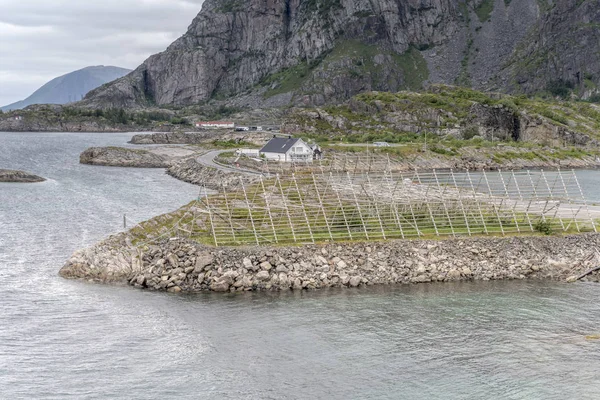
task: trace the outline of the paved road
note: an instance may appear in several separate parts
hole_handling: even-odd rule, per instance
[[[232,150],[215,150],[207,153],[196,158],[200,164],[223,171],[228,172],[242,173],[246,174],[255,175],[262,175],[262,173],[252,170],[242,168],[238,168],[217,164],[214,160],[217,156],[223,153],[230,152]]]

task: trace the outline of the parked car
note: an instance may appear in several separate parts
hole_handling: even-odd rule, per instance
[[[375,142],[372,144],[376,147],[390,147],[390,144],[387,142]]]

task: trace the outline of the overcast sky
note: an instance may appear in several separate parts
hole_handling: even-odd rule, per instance
[[[24,99],[46,82],[56,77],[84,67],[95,65],[111,65],[134,69],[150,55],[163,50],[178,37],[182,35],[199,11],[204,0],[0,0],[0,107]]]

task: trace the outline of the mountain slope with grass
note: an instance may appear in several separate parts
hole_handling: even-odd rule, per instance
[[[428,134],[431,140],[444,137],[467,140],[477,137],[490,141],[521,142],[552,146],[596,147],[600,142],[600,106],[592,103],[577,101],[549,101],[521,96],[514,96],[497,93],[486,93],[453,86],[435,85],[423,92],[368,92],[357,95],[344,104],[315,108],[297,108],[288,114],[283,127],[284,132],[295,133],[305,132],[335,138],[348,138],[352,140],[366,142],[378,140],[393,142],[406,139],[417,140]]]

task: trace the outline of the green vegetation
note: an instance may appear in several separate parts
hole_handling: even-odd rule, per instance
[[[313,69],[318,65],[318,62],[309,63],[301,62],[293,67],[287,68],[266,78],[260,82],[260,86],[270,86],[270,89],[265,93],[265,97],[272,97],[276,95],[291,92],[299,89],[310,74]]]
[[[414,48],[410,48],[408,51],[401,55],[394,54],[393,56],[398,66],[402,69],[406,88],[413,90],[418,90],[422,88],[423,82],[429,78],[429,72],[426,61],[419,51]]]
[[[516,115],[523,113],[533,116],[539,115],[552,125],[562,126],[590,137],[600,139],[600,108],[588,102],[568,101],[553,101],[536,98],[485,93],[465,88],[437,85],[425,93],[404,92],[393,93],[383,92],[368,92],[357,95],[354,99],[355,108],[351,109],[347,106],[326,106],[324,110],[334,118],[341,118],[355,126],[353,130],[333,128],[325,119],[319,119],[315,123],[300,116],[292,117],[301,126],[308,125],[316,128],[316,133],[339,137],[363,136],[359,140],[348,139],[354,143],[364,139],[366,134],[377,135],[377,139],[390,142],[401,142],[405,139],[394,139],[396,135],[403,133],[394,128],[394,123],[388,122],[390,117],[401,118],[407,114],[412,117],[405,124],[419,127],[420,132],[433,132],[441,128],[460,126],[464,139],[470,139],[479,133],[471,122],[473,104],[479,104],[491,107],[499,107]],[[363,104],[358,109],[355,104]]]
[[[288,120],[295,125],[306,127],[306,133],[301,136],[306,140],[316,141],[326,148],[341,152],[357,153],[367,151],[367,143],[388,142],[393,146],[374,149],[371,144],[370,150],[397,157],[404,160],[411,160],[418,156],[481,158],[494,161],[500,165],[538,165],[542,163],[556,164],[563,160],[583,159],[592,160],[600,153],[590,148],[578,148],[555,135],[556,127],[600,140],[600,107],[586,102],[564,101],[551,101],[535,98],[484,93],[464,88],[436,85],[427,92],[418,93],[410,92],[370,92],[357,95],[349,105],[323,107],[326,117],[316,118],[301,111],[293,114]],[[534,119],[541,118],[547,126],[543,128],[549,133],[532,138],[533,142],[515,141],[514,131],[508,128],[501,132],[504,136],[490,133],[497,126],[487,127],[477,120],[477,113],[488,110],[492,119],[497,108],[507,123],[512,124],[514,117]]]
[[[85,117],[91,117],[111,124],[124,125],[133,124],[142,126],[146,126],[156,122],[170,123],[180,125],[189,125],[188,121],[181,117],[175,117],[169,113],[161,111],[144,111],[137,112],[127,111],[121,108],[112,108],[104,110],[100,109],[93,110],[68,107],[63,107],[63,115],[70,118]]]
[[[244,0],[223,0],[218,8],[219,11],[225,13],[236,12],[243,11],[245,8],[245,4]]]
[[[397,68],[398,72],[402,75],[404,88],[412,90],[420,90],[424,81],[428,79],[429,73],[426,62],[421,54],[416,48],[412,47],[404,53],[400,54],[381,49],[375,46],[369,45],[357,40],[347,40],[338,43],[331,53],[325,59],[323,63],[325,69],[331,68],[340,61],[348,59],[353,60],[353,65],[350,72],[354,72],[355,76],[370,76],[376,87],[384,83],[383,79],[388,79],[389,72],[389,68]],[[390,65],[376,61],[377,56],[390,57],[394,62]],[[393,82],[384,82],[390,84]]]
[[[552,224],[548,221],[541,219],[534,226],[534,230],[538,232],[542,233],[546,235],[550,235],[553,233]]]
[[[212,142],[212,145],[217,148],[224,149],[231,149],[235,148],[235,149],[243,147],[246,148],[256,148],[257,146],[252,143],[241,140],[240,141],[236,140],[226,140],[228,141],[220,140],[216,140]]]
[[[340,0],[307,0],[304,2],[305,8],[308,12],[316,12],[323,18],[329,16],[329,12],[342,9],[344,9]]]
[[[574,83],[561,79],[557,80],[551,81],[547,83],[547,89],[553,96],[562,98],[563,99],[567,99],[571,93],[574,88]]]
[[[280,71],[267,77],[258,84],[268,88],[264,96],[269,97],[298,90],[310,81],[310,85],[306,85],[308,91],[321,86],[321,82],[313,76],[314,69],[320,68],[326,73],[346,74],[350,79],[360,79],[371,80],[373,87],[395,87],[416,90],[421,89],[424,81],[428,79],[429,75],[426,61],[418,50],[412,47],[402,54],[398,54],[392,51],[384,50],[372,45],[368,45],[358,40],[346,40],[338,43],[333,50],[312,61],[304,60],[298,60],[298,64]]]
[[[494,0],[482,0],[480,4],[476,6],[474,10],[479,19],[482,23],[490,19],[491,14],[494,8]]]

